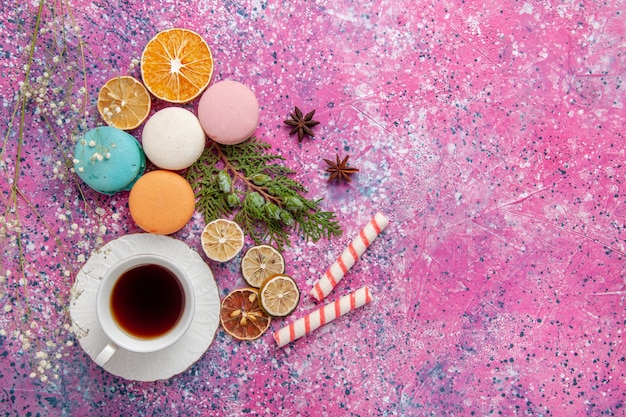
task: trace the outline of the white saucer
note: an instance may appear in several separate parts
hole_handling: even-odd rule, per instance
[[[219,323],[220,300],[216,283],[211,270],[199,254],[180,241],[166,236],[140,233],[123,236],[106,244],[101,248],[93,252],[78,274],[71,292],[70,312],[74,330],[83,349],[93,360],[108,342],[97,320],[95,307],[97,290],[104,273],[113,265],[123,258],[143,253],[154,253],[168,258],[174,261],[188,272],[193,283],[196,297],[196,306],[194,319],[187,333],[177,342],[164,350],[152,353],[136,353],[120,350],[104,365],[104,369],[113,374],[130,380],[151,381],[168,378],[184,371],[201,357],[213,340]]]

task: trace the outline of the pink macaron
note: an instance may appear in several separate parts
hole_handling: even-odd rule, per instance
[[[203,94],[198,105],[198,118],[202,127],[209,138],[220,144],[231,145],[240,143],[252,136],[259,123],[259,104],[252,90],[242,83],[231,80],[224,80],[209,87]]]

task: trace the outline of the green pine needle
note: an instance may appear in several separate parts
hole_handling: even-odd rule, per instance
[[[282,250],[286,246],[291,246],[290,235],[293,231],[306,240],[317,241],[322,238],[338,237],[343,233],[334,213],[321,211],[320,206],[321,199],[310,200],[303,196],[309,191],[300,183],[288,176],[296,172],[280,163],[285,159],[278,155],[270,154],[271,145],[254,137],[238,145],[227,146],[214,143],[207,147],[198,161],[191,166],[186,175],[195,193],[197,209],[202,213],[206,222],[234,215],[233,220],[238,223],[256,244],[267,243],[272,244]]]

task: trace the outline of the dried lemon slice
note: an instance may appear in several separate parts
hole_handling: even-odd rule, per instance
[[[253,288],[243,288],[234,290],[224,298],[221,304],[220,317],[221,325],[228,334],[239,340],[253,340],[258,338],[268,329],[272,319],[259,307],[257,290]]]
[[[243,277],[248,284],[253,287],[259,288],[266,279],[271,276],[284,273],[285,269],[285,262],[281,253],[276,249],[269,245],[254,246],[247,250],[241,261],[241,269]]]
[[[232,221],[224,219],[216,219],[206,225],[201,235],[201,242],[203,250],[208,258],[216,261],[223,262],[230,260],[240,252],[244,243],[244,234],[240,226],[236,223]]]
[[[120,76],[108,80],[100,90],[98,95],[97,104],[98,111],[108,125],[123,130],[131,130],[137,128],[145,120],[149,113],[151,108],[151,98],[147,90],[141,82],[130,76]]]
[[[259,302],[261,306],[270,316],[279,317],[284,317],[295,311],[300,299],[300,291],[295,281],[290,276],[278,274],[268,279],[264,282],[259,290]]]

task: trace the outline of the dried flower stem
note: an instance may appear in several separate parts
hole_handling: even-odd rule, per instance
[[[67,237],[83,235],[86,229],[71,221],[71,213],[76,211],[76,199],[83,203],[83,224],[91,224],[91,213],[96,219],[96,243],[103,233],[101,210],[91,207],[75,177],[68,149],[73,147],[73,139],[86,129],[89,114],[86,45],[77,33],[77,25],[67,0],[38,1],[36,16],[28,3],[20,5],[13,12],[17,17],[15,22],[32,22],[32,30],[25,44],[24,77],[16,91],[14,104],[0,151],[0,171],[5,178],[4,187],[5,193],[0,193],[0,242],[5,250],[3,261],[0,265],[0,306],[5,313],[0,322],[0,334],[8,338],[6,346],[25,353],[37,352],[30,360],[33,368],[30,378],[37,378],[41,382],[54,382],[60,375],[50,375],[60,368],[52,364],[51,359],[64,357],[59,350],[72,340],[59,344],[52,341],[69,336],[68,294],[69,282],[75,274],[76,250],[87,249],[88,245],[83,240],[77,245],[64,241],[61,231],[66,230]],[[61,161],[52,164],[54,176],[48,180],[58,180],[65,191],[56,195],[58,220],[67,223],[68,227],[57,227],[38,205],[36,195],[29,195],[29,184],[24,184],[28,142],[38,122],[54,141],[48,146],[59,152]],[[33,237],[46,235],[50,243],[40,250],[28,241],[31,229]],[[47,259],[59,267],[43,264],[32,258],[45,251]],[[29,30],[18,26],[16,39]],[[20,19],[19,13],[29,14],[26,19]],[[62,279],[67,285],[58,285],[58,279]],[[59,323],[49,323],[58,316]]]

